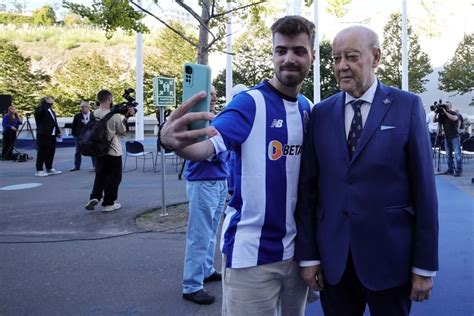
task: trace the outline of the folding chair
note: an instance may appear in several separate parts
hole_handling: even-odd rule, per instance
[[[468,163],[470,159],[474,157],[474,136],[465,140],[462,144],[462,151],[463,159],[465,159],[465,162]]]
[[[145,160],[148,158],[147,155],[151,155],[151,159],[153,166],[152,170],[156,169],[155,168],[155,162],[153,154],[153,152],[145,151],[144,152],[144,148],[143,144],[137,141],[126,141],[125,145],[126,149],[126,153],[123,167],[123,171],[124,173],[130,171],[136,170],[138,167],[138,158],[143,159],[143,172],[148,172],[146,171],[145,170]],[[136,159],[136,167],[133,169],[126,171],[125,170],[127,159],[128,156],[135,157]]]

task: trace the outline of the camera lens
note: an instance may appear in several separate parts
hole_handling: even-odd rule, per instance
[[[192,74],[192,67],[188,66],[185,66],[185,73],[188,74]]]

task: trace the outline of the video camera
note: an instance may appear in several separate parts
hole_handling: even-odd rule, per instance
[[[435,108],[434,110],[436,114],[444,115],[444,113],[443,109],[447,111],[449,109],[447,104],[443,104],[441,98],[437,104],[435,104]]]
[[[119,113],[125,115],[129,110],[129,108],[136,108],[138,104],[135,100],[135,98],[130,94],[134,94],[136,91],[132,88],[128,88],[124,90],[124,94],[121,96],[127,101],[115,105],[112,111],[115,113]]]

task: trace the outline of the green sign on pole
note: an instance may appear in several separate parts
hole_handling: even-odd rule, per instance
[[[155,106],[162,107],[175,106],[176,102],[176,89],[175,78],[158,77],[154,77],[153,80],[154,102]]]

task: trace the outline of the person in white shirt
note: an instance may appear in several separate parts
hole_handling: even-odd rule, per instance
[[[434,119],[436,115],[435,110],[436,106],[435,105],[431,105],[433,106],[430,106],[430,111],[427,115],[426,119],[427,121],[428,128],[430,135],[436,134],[438,131],[438,122],[435,122]]]

